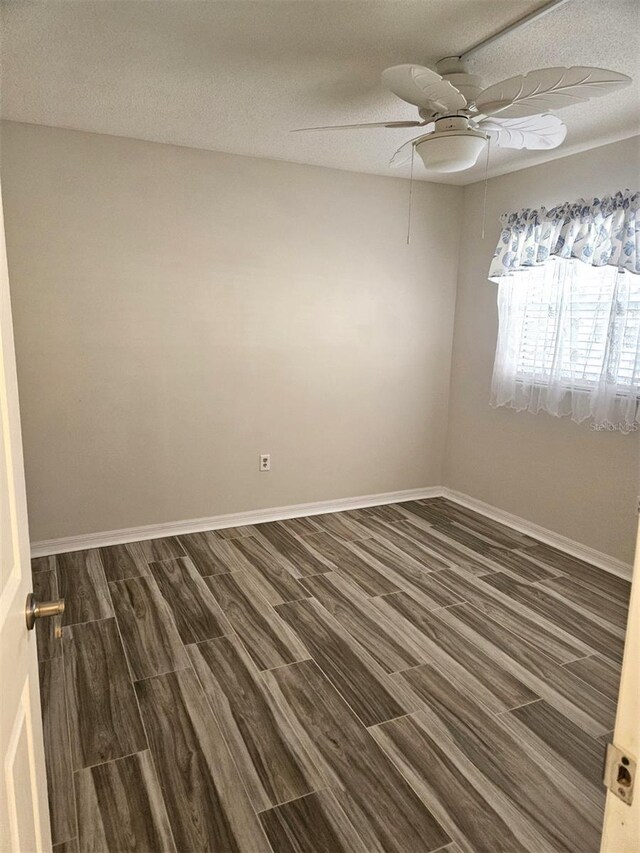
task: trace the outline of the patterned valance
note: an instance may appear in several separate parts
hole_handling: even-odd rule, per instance
[[[635,273],[640,273],[640,192],[627,190],[606,197],[561,204],[553,208],[525,209],[515,213],[504,214],[501,219],[503,229],[490,268],[489,277],[493,282],[522,269],[543,265],[550,257],[575,258],[595,266],[611,265]]]

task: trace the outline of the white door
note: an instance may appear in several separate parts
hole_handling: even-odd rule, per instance
[[[0,794],[0,852],[5,853],[38,853],[51,850],[40,704],[35,631],[28,631],[25,622],[25,600],[31,589],[30,557],[18,399],[2,205],[0,200],[0,677],[1,681],[0,730],[1,789]]]
[[[627,628],[613,744],[632,760],[636,762],[635,787],[633,799],[629,805],[609,790],[607,794],[602,840],[601,853],[638,853],[640,849],[640,781],[636,775],[640,767],[640,530],[639,526],[627,624]]]

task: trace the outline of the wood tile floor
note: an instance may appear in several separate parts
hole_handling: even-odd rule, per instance
[[[603,750],[613,725],[629,588],[627,582],[442,498],[117,546],[33,560],[34,582],[38,595],[64,594],[67,604],[63,639],[55,640],[50,623],[37,625],[52,829],[56,853],[143,851],[242,853],[481,853],[597,853],[605,794],[600,781]]]

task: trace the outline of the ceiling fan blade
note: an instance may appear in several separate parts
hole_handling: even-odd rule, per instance
[[[405,143],[396,150],[389,162],[390,167],[395,168],[406,164],[411,159],[413,140]]]
[[[422,126],[426,123],[422,121],[392,121],[388,122],[381,122],[331,126],[324,126],[304,128],[295,129],[289,132],[325,131],[323,130],[345,130],[382,127],[391,128],[405,128]]]
[[[406,64],[389,67],[382,72],[381,78],[384,85],[392,92],[405,101],[421,108],[430,109],[433,113],[462,110],[466,106],[467,102],[464,96],[452,84],[430,69],[422,66]]]
[[[497,116],[483,120],[478,125],[481,130],[487,133],[493,143],[502,148],[538,150],[551,149],[559,146],[566,137],[567,129],[563,122],[555,115],[543,114],[514,119],[507,119]]]
[[[412,146],[424,136],[420,136],[408,141],[399,147],[393,155],[388,164],[393,168],[396,168],[404,165],[411,160],[412,152]],[[430,123],[425,125],[426,135],[432,132],[435,128],[435,123]]]
[[[505,118],[520,118],[586,101],[592,98],[608,94],[631,83],[631,78],[624,74],[604,69],[580,66],[568,67],[560,67],[541,69],[511,78],[491,86],[480,93],[475,103],[478,111],[486,115],[498,114]]]

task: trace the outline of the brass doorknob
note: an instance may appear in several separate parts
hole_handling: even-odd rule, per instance
[[[34,627],[36,619],[47,617],[62,616],[65,606],[64,599],[42,602],[37,601],[33,593],[29,593],[26,600],[25,614],[27,629],[31,631]]]

